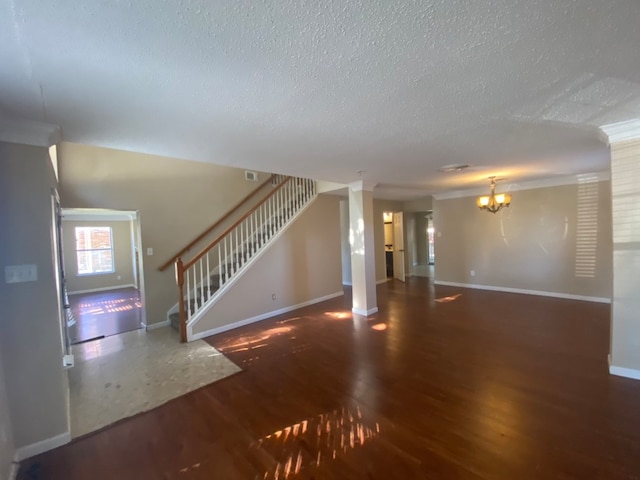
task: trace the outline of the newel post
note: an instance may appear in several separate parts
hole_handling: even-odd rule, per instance
[[[179,257],[175,264],[176,282],[178,286],[179,296],[178,300],[179,310],[179,323],[181,342],[185,343],[187,342],[186,321],[187,321],[185,305],[184,286],[184,266],[181,258]]]

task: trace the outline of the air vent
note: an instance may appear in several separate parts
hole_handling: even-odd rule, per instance
[[[259,180],[258,177],[258,173],[253,171],[245,171],[245,180],[250,181],[256,182]]]
[[[444,173],[448,173],[459,172],[467,169],[471,166],[467,164],[453,164],[451,165],[447,165],[439,168],[439,171]]]

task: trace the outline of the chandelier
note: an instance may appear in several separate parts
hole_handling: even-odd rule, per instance
[[[500,194],[495,194],[495,176],[489,177],[491,190],[490,195],[478,197],[477,204],[480,209],[488,211],[494,214],[499,211],[504,207],[508,207],[511,202],[511,195],[502,193]]]

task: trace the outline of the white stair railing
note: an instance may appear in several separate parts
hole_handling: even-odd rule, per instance
[[[247,265],[293,217],[317,195],[315,180],[293,177],[279,177],[277,185],[274,190],[192,259],[184,263],[180,257],[176,262],[176,277],[179,293],[179,323],[182,342],[186,341],[186,324],[199,312],[224,291],[224,287],[240,273]]]

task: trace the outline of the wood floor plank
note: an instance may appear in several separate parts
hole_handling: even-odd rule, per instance
[[[368,319],[351,315],[349,295],[206,339],[244,369],[243,373],[185,395],[163,406],[24,462],[20,469],[18,480],[197,479],[410,479],[461,479],[628,480],[640,478],[640,382],[608,375],[607,364],[610,305],[438,286],[423,278],[412,278],[405,284],[395,281],[378,287],[379,313]]]

